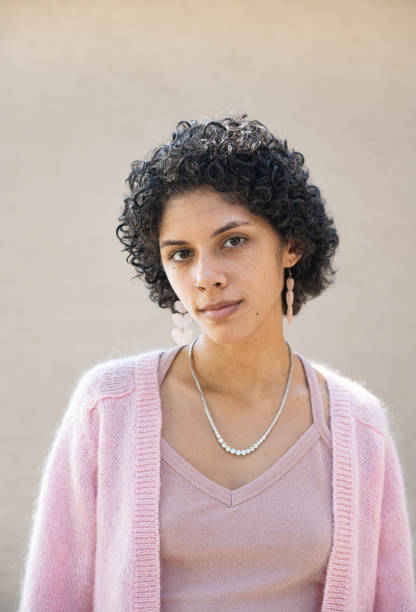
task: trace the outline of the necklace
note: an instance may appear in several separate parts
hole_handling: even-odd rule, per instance
[[[281,404],[278,411],[271,424],[266,430],[264,434],[251,446],[245,449],[237,449],[228,445],[223,439],[214,423],[210,413],[201,387],[192,365],[192,353],[193,347],[198,337],[193,340],[190,346],[188,354],[190,367],[191,371],[200,394],[204,409],[212,429],[218,442],[225,451],[237,455],[247,455],[255,451],[265,440],[275,424],[282,410],[289,390],[292,374],[293,365],[292,354],[292,350],[287,341],[286,343],[289,349],[290,365],[288,377],[285,390]]]

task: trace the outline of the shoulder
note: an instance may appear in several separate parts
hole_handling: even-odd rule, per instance
[[[107,359],[90,366],[79,375],[72,395],[87,395],[91,400],[96,401],[106,398],[117,398],[132,392],[137,386],[138,378],[149,376],[156,370],[158,358],[164,349],[158,349],[156,350],[151,350],[132,355]]]
[[[317,372],[318,379],[321,385],[323,384],[322,380],[325,380],[328,388],[329,396],[329,407],[340,402],[344,403],[346,402],[352,417],[358,422],[364,425],[370,426],[381,434],[385,435],[393,421],[393,416],[384,402],[370,389],[365,381],[361,380],[356,380],[340,372],[339,370],[320,361],[314,360],[312,362],[313,366]]]

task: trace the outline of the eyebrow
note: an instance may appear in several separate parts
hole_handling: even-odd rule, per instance
[[[211,237],[212,238],[230,229],[244,225],[253,225],[249,222],[245,221],[232,221],[217,229],[212,232]],[[182,240],[165,240],[160,243],[160,249],[166,246],[179,245],[185,245],[190,244],[186,241]]]

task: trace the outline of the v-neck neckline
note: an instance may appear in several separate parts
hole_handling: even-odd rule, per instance
[[[212,480],[196,468],[179,453],[161,436],[160,440],[161,448],[161,458],[172,468],[200,490],[228,506],[235,506],[260,493],[287,473],[309,450],[321,436],[329,448],[331,447],[331,434],[326,422],[323,410],[322,398],[316,373],[308,359],[296,351],[293,351],[299,358],[304,368],[312,409],[313,422],[282,456],[261,474],[249,482],[235,489],[229,489]],[[160,387],[177,353],[183,347],[179,346],[169,350],[168,363],[159,381],[158,390],[160,408],[162,404],[160,393]],[[158,358],[163,354],[163,350]]]

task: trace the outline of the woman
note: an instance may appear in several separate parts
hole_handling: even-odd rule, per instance
[[[403,476],[384,403],[361,385],[293,350],[283,335],[283,316],[289,324],[308,299],[319,296],[333,281],[335,271],[330,263],[340,239],[317,187],[309,184],[303,156],[272,135],[264,125],[241,114],[218,121],[179,123],[170,141],[152,151],[147,160],[133,163],[117,233],[132,264],[161,308],[171,308],[176,346],[100,363],[86,372],[77,384],[45,465],[26,564],[20,611],[33,610],[190,610],[405,611],[416,610],[412,545]],[[200,325],[201,333],[192,340],[191,320]]]

